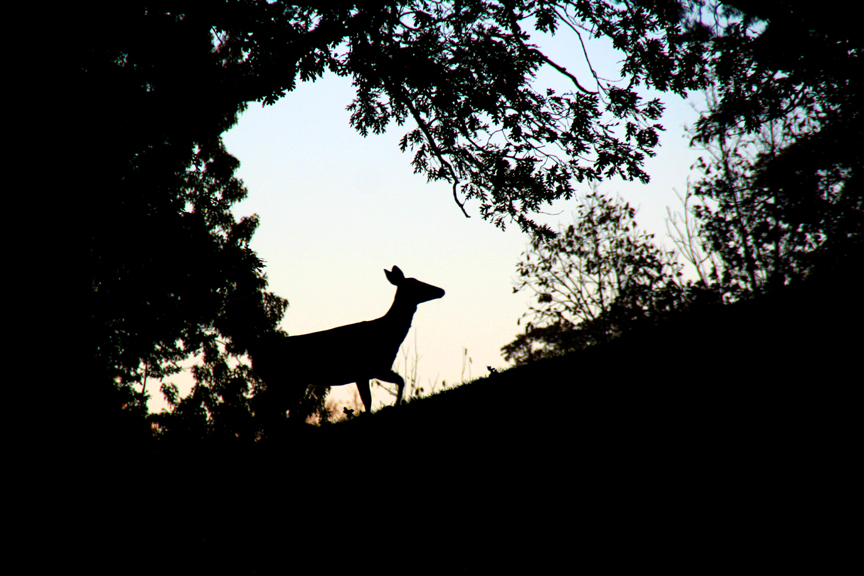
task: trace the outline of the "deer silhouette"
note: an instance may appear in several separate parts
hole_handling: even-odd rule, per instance
[[[371,411],[371,393],[369,381],[375,379],[397,384],[398,388],[396,404],[401,404],[404,388],[404,379],[391,369],[400,347],[408,332],[418,304],[445,296],[445,290],[408,277],[395,265],[391,271],[383,270],[389,282],[397,287],[393,303],[385,315],[375,320],[360,322],[323,331],[290,337],[278,332],[268,334],[258,340],[250,349],[253,370],[265,384],[266,390],[261,399],[267,410],[284,416],[285,411],[297,406],[309,386],[338,386],[355,382],[367,413]]]

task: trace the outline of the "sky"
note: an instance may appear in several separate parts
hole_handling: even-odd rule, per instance
[[[401,153],[397,144],[407,129],[393,125],[386,134],[363,137],[350,127],[347,106],[354,99],[350,79],[328,75],[313,83],[302,83],[272,107],[252,102],[235,127],[223,136],[226,149],[242,163],[237,173],[248,189],[248,197],[232,209],[237,218],[257,213],[261,223],[250,245],[265,262],[270,290],[290,302],[281,326],[291,336],[381,317],[391,305],[396,289],[385,279],[384,270],[398,265],[406,275],[446,290],[445,297],[419,305],[406,341],[409,370],[417,360],[418,384],[428,390],[487,375],[487,365],[500,370],[507,366],[499,350],[522,331],[517,322],[528,309],[531,293],[513,293],[516,265],[529,240],[514,223],[503,231],[480,218],[477,204],[467,204],[467,219],[453,200],[450,184],[427,182],[425,176],[413,172],[411,152]],[[660,122],[666,127],[656,156],[645,161],[651,183],[612,181],[601,184],[599,191],[622,198],[638,208],[637,223],[661,241],[666,234],[666,208],[681,209],[675,190],[682,194],[699,150],[690,149],[684,129],[698,118],[692,103],[670,95],[659,95],[668,108]],[[581,47],[574,35],[534,37],[545,54],[591,86]],[[617,78],[619,56],[606,42],[594,40],[587,47],[599,76]],[[579,199],[556,203],[539,221],[555,226],[569,223]],[[573,88],[549,66],[539,72],[536,83],[563,92]],[[320,357],[307,359],[325,369],[329,362],[338,362],[338,350],[322,350]],[[375,409],[394,400],[386,391],[372,387]],[[331,396],[354,398],[354,385],[331,391]],[[155,386],[150,386],[151,410],[163,406]],[[406,377],[406,358],[400,354],[393,368]],[[171,379],[187,390],[192,380],[182,376]]]

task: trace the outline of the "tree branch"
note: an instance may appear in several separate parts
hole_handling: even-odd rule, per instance
[[[583,87],[575,76],[569,72],[564,67],[559,65],[537,50],[533,48],[529,51],[538,56],[542,60],[557,70],[564,75],[570,78],[579,90],[587,94],[599,94],[595,91],[591,91]]]

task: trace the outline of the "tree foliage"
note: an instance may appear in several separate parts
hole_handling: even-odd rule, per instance
[[[673,2],[623,5],[603,0],[588,2],[437,2],[417,1],[297,5],[286,2],[225,2],[189,16],[210,23],[219,34],[236,40],[243,59],[232,64],[224,81],[240,99],[272,103],[292,89],[297,79],[311,81],[328,72],[351,78],[356,89],[350,122],[362,134],[382,132],[394,123],[409,129],[400,142],[403,150],[412,150],[414,169],[431,179],[450,182],[454,198],[466,214],[466,202],[478,201],[481,215],[500,226],[514,220],[526,229],[535,227],[530,215],[554,199],[571,197],[573,182],[594,181],[614,175],[649,180],[641,165],[657,144],[662,106],[658,100],[644,102],[636,90],[641,84],[679,93],[703,85],[701,45],[675,42],[681,31],[678,21],[679,8]],[[569,33],[578,44],[591,37],[608,37],[623,54],[622,81],[614,84],[597,76],[581,80],[545,55],[531,41],[530,32]],[[531,84],[540,66],[550,66],[571,81],[572,91],[560,94],[535,89]]]
[[[806,137],[799,139],[801,132],[808,129],[807,120],[792,114],[784,119],[767,122],[757,134],[740,133],[718,136],[700,147],[708,153],[696,163],[703,176],[692,186],[691,194],[701,202],[693,208],[700,221],[705,247],[720,259],[722,275],[718,280],[731,297],[762,293],[803,279],[821,266],[831,265],[832,260],[845,254],[849,245],[860,243],[864,213],[861,198],[851,194],[847,185],[849,172],[836,166],[831,170],[812,170],[792,164],[800,148],[809,146]]]
[[[595,191],[587,196],[579,206],[571,224],[561,228],[553,238],[536,233],[517,266],[519,279],[513,291],[532,290],[536,296],[536,302],[525,315],[531,318],[521,335],[502,349],[505,359],[521,364],[540,358],[579,349],[612,339],[647,322],[656,322],[704,297],[708,290],[706,286],[682,282],[682,267],[674,251],[666,251],[656,245],[652,235],[639,230],[635,220],[636,210],[628,204],[613,200]]]
[[[91,280],[88,307],[93,350],[91,379],[136,388],[149,378],[160,379],[180,371],[177,363],[202,352],[206,362],[216,362],[217,338],[228,344],[229,352],[240,352],[250,336],[276,327],[287,303],[266,291],[263,263],[248,246],[259,220],[256,215],[237,219],[229,209],[247,194],[242,182],[233,175],[239,163],[223,147],[220,135],[235,123],[244,103],[213,96],[214,78],[239,58],[230,42],[214,47],[210,30],[175,14],[123,6],[110,26],[95,26],[80,35],[76,114],[80,115],[82,163],[92,166],[88,183],[88,264]]]
[[[713,87],[709,93],[708,108],[694,128],[694,143],[708,152],[698,165],[703,175],[692,191],[702,202],[697,214],[702,219],[705,240],[723,263],[725,289],[742,294],[757,294],[804,278],[819,268],[833,265],[861,245],[864,228],[864,203],[860,182],[864,158],[860,144],[863,135],[861,113],[860,41],[847,22],[825,7],[803,2],[774,3],[735,1],[720,6],[691,27],[693,37],[701,37],[712,65]],[[702,2],[691,2],[691,6],[707,6]]]
[[[700,45],[706,74],[711,81],[707,109],[693,130],[693,142],[708,153],[697,165],[702,177],[689,189],[684,208],[693,197],[700,202],[687,216],[694,216],[677,245],[699,270],[700,282],[683,285],[671,281],[654,293],[680,308],[724,298],[728,300],[755,295],[804,279],[820,269],[828,270],[861,249],[864,209],[860,188],[861,140],[859,45],[851,28],[834,20],[831,11],[811,3],[734,0],[730,2],[680,1],[683,32],[680,41]],[[571,237],[589,248],[597,244],[589,233],[596,225],[593,214],[582,212],[577,219],[589,228],[570,227],[551,242],[534,243],[519,266],[520,275],[530,277],[519,287],[532,286],[542,307],[528,311],[543,322],[538,327],[529,322],[524,334],[504,348],[505,356],[519,362],[600,342],[609,325],[598,321],[610,315],[604,305],[612,299],[597,291],[602,279],[584,275],[587,251],[573,249]],[[610,266],[632,248],[609,241],[610,250],[602,257]],[[591,307],[573,305],[587,292],[599,314],[585,313]],[[664,313],[649,306],[640,307],[649,317],[664,317]],[[647,272],[655,268],[646,257],[640,262]],[[702,266],[711,261],[716,269],[707,272]],[[601,338],[589,337],[599,324]]]
[[[719,97],[715,106],[699,121],[697,137],[704,141],[735,128],[757,133],[766,122],[783,118],[794,112],[822,121],[807,133],[826,131],[824,144],[831,145],[831,156],[845,164],[861,152],[844,145],[850,142],[849,133],[860,128],[860,94],[861,84],[859,56],[861,48],[856,24],[844,17],[843,8],[815,4],[801,0],[770,2],[762,0],[681,0],[685,16],[685,41],[701,44]]]

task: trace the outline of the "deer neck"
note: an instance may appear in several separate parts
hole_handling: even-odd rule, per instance
[[[382,319],[404,338],[411,326],[413,316],[417,309],[417,304],[410,300],[400,296],[398,290],[393,303],[388,311]]]

